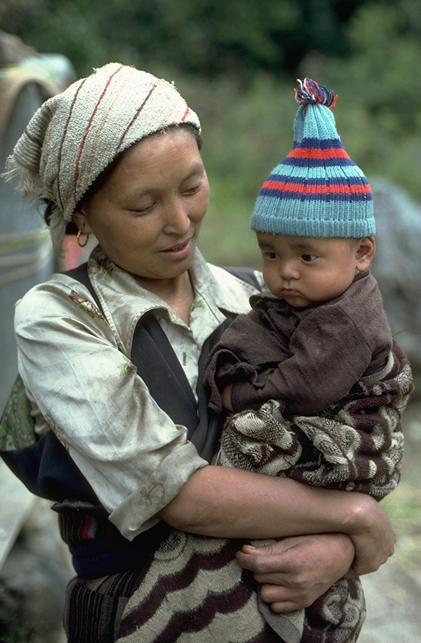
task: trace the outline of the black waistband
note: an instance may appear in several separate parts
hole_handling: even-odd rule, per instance
[[[70,509],[66,509],[59,512],[59,525],[61,536],[68,546],[71,554],[74,568],[78,576],[85,578],[96,578],[115,574],[136,568],[141,569],[150,559],[161,542],[170,533],[171,528],[163,522],[140,534],[132,541],[125,539],[106,517],[99,517],[84,511]]]

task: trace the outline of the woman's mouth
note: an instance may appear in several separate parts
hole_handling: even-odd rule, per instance
[[[192,248],[193,242],[193,237],[189,237],[189,238],[185,240],[167,248],[160,252],[167,254],[165,255],[170,255],[175,258],[182,258],[187,255],[188,255]]]

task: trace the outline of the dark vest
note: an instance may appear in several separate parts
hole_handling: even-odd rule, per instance
[[[5,461],[32,493],[56,502],[52,507],[59,513],[59,525],[62,538],[68,544],[76,573],[85,578],[109,575],[142,566],[171,530],[163,521],[130,541],[126,540],[109,520],[95,493],[65,449],[51,431],[30,446],[2,454]],[[199,362],[199,374],[197,390],[197,403],[185,374],[163,330],[151,314],[142,318],[137,325],[133,339],[131,359],[156,402],[174,422],[187,428],[188,438],[195,446],[202,457],[209,461],[216,449],[220,428],[219,418],[208,409],[208,395],[200,376],[210,350],[233,319],[229,318],[215,330],[203,346]],[[87,286],[98,306],[100,304],[87,274],[87,264],[65,273]],[[252,270],[244,268],[228,268],[230,272],[259,289],[258,283]]]

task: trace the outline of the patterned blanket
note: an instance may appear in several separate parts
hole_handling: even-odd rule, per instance
[[[204,643],[217,641],[251,643],[275,641],[317,643],[352,643],[357,640],[365,615],[364,597],[359,579],[341,579],[308,609],[284,615],[276,615],[258,599],[257,587],[251,575],[239,567],[233,555],[242,543],[174,532],[159,548],[125,607],[117,640],[121,643],[193,641]],[[407,360],[398,347],[393,347],[393,365],[388,375],[380,382],[360,381],[338,407],[332,407],[318,417],[283,417],[281,403],[273,400],[265,403],[257,410],[238,413],[228,418],[222,433],[220,449],[216,459],[218,464],[273,475],[286,476],[310,485],[368,493],[380,500],[398,485],[404,440],[400,423],[402,413],[413,389],[411,369]]]

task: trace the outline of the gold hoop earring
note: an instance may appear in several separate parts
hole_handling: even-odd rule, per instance
[[[80,229],[79,228],[77,235],[77,242],[80,248],[85,248],[89,240],[90,233],[85,233]],[[81,236],[86,238],[83,240],[81,240]]]

